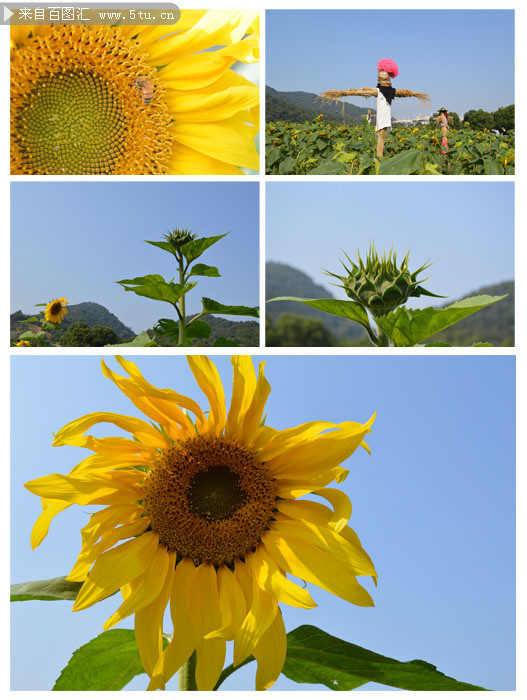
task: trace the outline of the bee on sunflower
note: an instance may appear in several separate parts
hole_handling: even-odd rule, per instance
[[[233,386],[229,410],[217,368],[208,358],[196,355],[187,358],[191,371],[210,404],[207,413],[193,400],[170,389],[158,389],[147,381],[133,362],[117,357],[125,375],[114,372],[102,361],[102,371],[151,422],[112,413],[92,413],[66,424],[55,436],[54,445],[85,447],[93,452],[67,475],[53,474],[27,482],[26,487],[41,498],[43,510],[33,528],[31,542],[35,549],[47,535],[52,518],[73,504],[103,506],[82,529],[82,550],[67,579],[82,583],[72,610],[84,610],[120,590],[123,602],[103,626],[105,630],[135,613],[135,634],[143,666],[150,678],[149,690],[161,689],[179,669],[193,677],[185,689],[213,690],[223,670],[227,641],[234,641],[234,666],[242,664],[251,654],[257,661],[256,690],[266,690],[276,681],[284,665],[287,642],[280,604],[309,609],[316,605],[307,589],[287,577],[291,574],[359,606],[373,606],[371,595],[356,581],[358,576],[378,576],[356,533],[348,525],[352,504],[342,491],[327,485],[344,480],[348,471],[339,465],[360,446],[369,451],[364,439],[371,431],[374,415],[366,423],[314,421],[280,431],[264,424],[262,417],[270,389],[262,362],[256,375],[250,356],[232,356]],[[95,437],[86,433],[92,426],[107,422],[130,433],[133,439],[118,437]],[[169,605],[174,631],[170,643],[163,649],[163,616]],[[312,495],[326,500],[332,508],[305,497]]]
[[[11,26],[11,173],[17,175],[123,175],[163,174],[186,175],[201,174],[242,175],[244,168],[258,170],[259,158],[254,139],[259,129],[259,87],[232,69],[235,62],[254,63],[259,58],[258,12],[244,10],[182,10],[177,25],[63,26]]]

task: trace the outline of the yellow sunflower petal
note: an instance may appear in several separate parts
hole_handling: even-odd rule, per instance
[[[172,591],[175,571],[175,565],[177,553],[173,551],[168,553],[168,568],[161,592],[150,604],[137,612],[135,618],[135,634],[142,663],[144,668],[148,675],[152,677],[155,666],[163,651],[163,621],[164,613]]]
[[[150,683],[147,690],[154,690],[164,687],[165,683],[174,675],[190,656],[195,649],[196,643],[190,622],[189,607],[192,599],[195,568],[192,562],[188,559],[183,559],[177,566],[174,576],[174,582],[170,600],[171,615],[174,628],[174,633],[171,641],[159,659],[155,666]]]
[[[156,551],[144,575],[134,580],[130,583],[130,593],[118,609],[103,625],[103,629],[107,630],[130,615],[146,607],[159,596],[164,586],[168,571],[168,567],[170,559],[167,551],[164,546],[159,546]]]
[[[338,489],[324,488],[314,492],[317,495],[327,500],[334,507],[334,515],[328,520],[328,525],[333,528],[336,532],[340,532],[348,523],[352,512],[352,505],[348,496],[342,491]]]
[[[256,384],[255,390],[249,406],[244,416],[238,432],[238,439],[242,444],[251,445],[261,421],[266,402],[271,390],[270,385],[265,377],[264,372],[265,362],[261,362],[259,366],[258,378]]]
[[[110,530],[105,533],[97,544],[89,543],[84,544],[71,571],[66,578],[71,581],[86,581],[90,568],[93,563],[101,554],[115,545],[118,541],[141,535],[146,530],[150,523],[149,518],[140,518],[116,528]]]
[[[321,549],[308,544],[300,537],[289,536],[285,538],[278,532],[272,530],[265,533],[262,539],[264,545],[268,552],[281,567],[292,574],[324,589],[356,605],[363,606],[374,606],[370,594],[356,581],[352,568]]]
[[[259,156],[254,146],[253,139],[255,129],[247,124],[247,117],[243,115],[237,115],[219,122],[191,123],[182,123],[176,122],[173,127],[173,132],[177,142],[218,160],[240,167],[245,167],[255,170],[259,170]]]
[[[136,500],[140,493],[135,485],[126,483],[125,478],[127,473],[120,471],[119,476],[103,474],[89,474],[71,475],[53,474],[28,482],[23,486],[33,493],[42,497],[76,503],[80,505],[87,505],[106,496],[119,495],[124,500]],[[141,471],[131,475],[137,480],[141,479]]]
[[[311,544],[315,552],[317,546],[326,552],[341,560],[352,568],[355,575],[377,575],[371,564],[371,560],[363,549],[341,536],[329,527],[324,527],[308,520],[284,518],[277,512],[275,522],[271,524],[271,528],[277,531],[286,539],[293,534],[295,541],[298,536],[307,544]]]
[[[308,591],[289,580],[272,559],[263,547],[259,547],[253,555],[253,571],[256,578],[261,589],[281,602],[295,607],[304,608],[313,608],[317,605],[312,599]]]
[[[74,611],[84,609],[112,594],[122,586],[145,572],[157,551],[159,536],[153,532],[148,532],[140,536],[104,553],[98,558],[89,574],[88,578],[78,593],[73,609]]]
[[[39,546],[48,533],[51,521],[58,514],[70,506],[70,502],[61,500],[42,498],[42,502],[43,512],[36,520],[32,529],[31,536],[31,546],[33,550]]]
[[[257,104],[259,97],[259,87],[254,86],[250,87],[233,87],[211,94],[186,92],[181,95],[167,96],[167,105],[176,119],[186,120],[196,123],[200,123],[228,119],[242,110],[247,109]]]
[[[54,446],[71,445],[93,449],[92,445],[97,445],[97,439],[89,436],[83,434],[94,425],[101,423],[111,423],[135,436],[143,445],[153,448],[169,448],[171,444],[160,431],[141,419],[111,413],[95,412],[84,416],[69,423],[55,434]]]
[[[246,355],[238,356],[232,355],[231,362],[233,369],[233,385],[231,402],[225,429],[225,434],[227,438],[233,438],[238,435],[239,427],[251,403],[256,387],[256,376],[251,357]]]
[[[254,562],[252,553],[246,557],[245,565],[252,580],[252,603],[242,624],[234,638],[234,665],[238,665],[249,655],[253,652],[255,646],[274,619],[278,610],[278,601],[260,588],[257,582],[253,566]]]
[[[175,175],[242,175],[243,171],[239,168],[223,161],[216,159],[199,152],[180,143],[176,143],[172,149],[172,156],[169,162],[170,172]]]
[[[204,637],[209,639],[218,637],[228,640],[233,639],[236,632],[238,630],[246,616],[246,604],[243,592],[233,572],[227,566],[221,566],[218,570],[217,574],[219,594],[219,606],[221,617],[221,627],[209,633]]]
[[[237,60],[248,63],[259,60],[259,39],[253,35],[217,51],[197,54],[181,58],[160,70],[160,74],[167,86],[172,89],[181,91],[188,90],[194,91],[210,86],[222,76]]]
[[[204,639],[198,642],[196,649],[197,657],[195,676],[198,691],[212,691],[222,671],[226,654],[226,643],[224,639],[218,638],[212,639]]]
[[[217,369],[207,357],[196,355],[189,355],[187,360],[191,370],[197,382],[201,389],[207,397],[210,406],[209,425],[209,430],[212,435],[218,436],[224,430],[226,419],[225,397],[223,387]]]
[[[271,460],[281,454],[283,451],[302,444],[307,443],[315,436],[319,435],[322,431],[335,428],[335,424],[327,421],[314,421],[280,431],[274,430],[272,436],[267,435],[259,432],[254,444],[255,449],[259,449],[259,457],[266,462]]]
[[[233,43],[241,40],[247,32],[256,16],[257,12],[247,11],[210,10],[198,22],[187,31],[171,35],[149,47],[149,62],[162,66],[175,56],[183,56],[203,51],[209,48]]]
[[[267,690],[278,678],[284,665],[287,651],[287,640],[285,628],[280,608],[273,622],[262,636],[253,650],[253,654],[258,664],[256,676],[255,689],[259,691]]]

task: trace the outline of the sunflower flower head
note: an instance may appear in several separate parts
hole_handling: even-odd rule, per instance
[[[171,246],[175,249],[178,250],[185,244],[190,242],[196,238],[197,234],[192,232],[190,229],[181,228],[183,229],[176,228],[176,229],[171,230],[163,236],[167,242]]]
[[[44,313],[45,320],[49,322],[54,323],[61,324],[64,317],[68,311],[66,307],[69,302],[64,298],[58,298],[48,303]]]
[[[17,347],[22,347],[31,346],[31,342],[30,341],[22,339],[15,343],[16,348]]]
[[[11,173],[16,174],[102,175],[108,174],[243,174],[242,167],[257,169],[259,160],[253,140],[257,132],[258,87],[230,69],[238,61],[250,63],[258,59],[258,15],[249,11],[224,11],[183,10],[177,25],[111,26],[11,26]]]
[[[209,411],[204,411],[195,401],[170,389],[158,389],[146,380],[133,362],[116,358],[126,374],[115,373],[102,361],[103,372],[151,422],[114,413],[91,413],[68,424],[56,433],[54,444],[89,448],[93,452],[67,475],[54,474],[27,482],[26,487],[42,499],[43,511],[32,529],[32,547],[38,546],[46,536],[53,517],[72,504],[102,506],[82,529],[82,550],[67,579],[82,582],[73,610],[83,610],[120,590],[123,602],[104,625],[104,630],[135,613],[135,633],[143,665],[150,678],[149,690],[162,688],[196,650],[196,682],[199,690],[213,690],[222,671],[228,642],[233,640],[235,666],[252,654],[257,660],[256,689],[265,690],[275,682],[285,662],[286,638],[280,604],[309,609],[316,605],[307,589],[296,584],[288,575],[293,575],[357,605],[370,607],[374,602],[356,577],[378,575],[356,533],[348,526],[352,504],[340,489],[327,486],[333,481],[340,482],[348,473],[340,464],[360,446],[368,450],[365,440],[375,417],[362,423],[314,421],[284,430],[272,429],[261,421],[270,388],[261,362],[257,375],[249,357],[232,357],[234,375],[230,409],[226,407],[224,390],[214,364],[204,356],[187,357],[197,383],[209,401]],[[129,432],[133,439],[87,435],[91,426],[105,422]],[[175,631],[169,645],[163,650],[163,616],[168,605]],[[330,505],[311,499],[312,494]]]
[[[347,274],[342,277],[333,273],[327,273],[343,282],[342,286],[348,296],[365,307],[375,317],[385,315],[404,303],[411,297],[417,297],[424,295],[438,297],[420,286],[424,280],[417,279],[420,274],[431,265],[428,261],[413,273],[408,269],[409,251],[398,265],[396,252],[392,250],[387,254],[378,255],[375,245],[371,244],[365,262],[357,250],[357,259],[353,262],[346,253],[349,266],[342,262]]]

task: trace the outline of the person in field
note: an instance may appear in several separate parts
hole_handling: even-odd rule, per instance
[[[448,136],[449,126],[453,121],[452,117],[448,113],[447,108],[441,108],[438,115],[433,118],[438,122],[442,137],[441,142],[441,152],[444,156],[448,153],[449,149],[448,140]]]

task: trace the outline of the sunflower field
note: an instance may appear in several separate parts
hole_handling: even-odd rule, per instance
[[[448,134],[449,150],[445,155],[441,151],[441,136],[438,129],[429,127],[396,127],[387,133],[383,158],[375,157],[376,135],[373,127],[365,123],[358,125],[332,124],[317,119],[304,123],[271,122],[266,125],[266,173],[273,175],[506,175],[514,174],[514,131],[500,138],[487,130],[476,130],[466,126],[460,129],[451,129]]]

